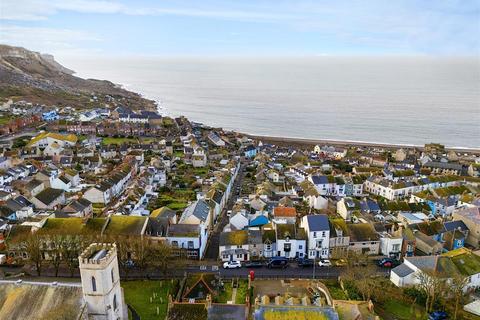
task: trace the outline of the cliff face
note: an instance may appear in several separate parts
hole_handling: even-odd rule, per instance
[[[91,94],[101,98],[107,95],[111,96],[133,109],[151,109],[154,105],[153,101],[148,100],[135,93],[125,90],[109,81],[90,79],[84,79],[74,76],[74,72],[55,61],[52,55],[38,53],[19,47],[0,45],[0,99],[26,100],[32,102],[46,104],[68,105],[88,108]]]

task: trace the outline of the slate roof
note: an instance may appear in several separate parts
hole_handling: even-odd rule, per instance
[[[186,208],[182,215],[180,219],[180,221],[184,221],[185,220],[189,217],[193,215],[201,221],[204,222],[207,220],[210,209],[210,208],[207,202],[203,200],[198,200]]]
[[[168,232],[167,233],[169,237],[198,237],[200,232],[200,229],[198,225],[192,224],[173,224],[168,228]]]
[[[248,244],[261,244],[262,242],[262,231],[260,230],[249,230],[248,233]]]
[[[35,198],[46,205],[48,205],[63,194],[65,192],[61,189],[47,188],[35,196]]]
[[[208,320],[245,320],[248,314],[246,306],[243,304],[239,305],[229,304],[212,304],[210,308],[208,308]]]
[[[215,190],[215,192],[212,198],[212,200],[213,200],[218,204],[220,204],[222,200],[223,196],[223,193],[221,191],[217,190]]]
[[[321,215],[308,215],[307,218],[307,224],[308,222],[310,232],[315,231],[327,231],[330,229],[329,225],[328,216],[323,214],[319,214]]]
[[[315,185],[322,184],[327,184],[329,183],[328,178],[327,176],[312,176],[312,180]]]
[[[446,232],[460,229],[461,231],[465,231],[469,230],[467,226],[465,225],[463,221],[450,221],[444,223],[444,228]]]
[[[393,271],[390,271],[396,274],[400,277],[405,277],[414,272],[414,270],[413,270],[405,264],[403,263],[391,270]]]

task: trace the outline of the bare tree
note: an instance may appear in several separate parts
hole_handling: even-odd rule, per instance
[[[63,261],[62,256],[62,251],[63,243],[65,240],[65,236],[60,234],[51,234],[46,236],[45,237],[45,241],[43,245],[47,247],[49,260],[50,263],[54,268],[56,278],[58,275],[59,269]]]
[[[62,241],[58,243],[59,247],[59,250],[62,260],[70,271],[70,276],[73,276],[74,272],[78,266],[78,257],[82,248],[82,238],[73,235],[71,236],[65,235]]]
[[[420,290],[424,292],[426,296],[426,304],[425,306],[426,312],[430,312],[432,309],[436,300],[441,297],[442,290],[445,288],[446,278],[442,276],[442,274],[436,271],[433,270],[429,271],[422,271],[416,275],[417,280],[419,281],[418,286]]]
[[[164,242],[160,242],[156,243],[152,243],[150,249],[151,253],[151,257],[149,263],[150,265],[159,269],[163,275],[166,275],[169,268],[173,269],[180,266],[181,262],[181,258],[175,257],[173,255],[173,251],[170,245]]]
[[[43,248],[42,241],[43,240],[41,236],[29,233],[18,240],[19,249],[20,247],[24,251],[27,256],[27,261],[35,266],[38,277],[41,275],[42,263],[43,260],[42,251]]]
[[[469,278],[464,276],[460,274],[454,274],[451,278],[448,284],[449,284],[448,288],[449,288],[450,293],[453,297],[455,299],[454,318],[452,319],[456,320],[457,318],[458,309],[460,301],[464,296],[465,294],[464,290],[469,281]]]

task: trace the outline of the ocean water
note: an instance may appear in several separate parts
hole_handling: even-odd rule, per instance
[[[480,148],[480,58],[416,57],[324,57],[304,58],[98,58],[65,59],[60,61],[67,67],[76,70],[78,76],[110,80],[158,101],[162,107],[162,113],[173,116],[185,115],[191,120],[253,134],[291,137],[423,145],[430,142],[438,142],[453,147]]]

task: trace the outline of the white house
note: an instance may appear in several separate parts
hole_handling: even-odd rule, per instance
[[[347,197],[346,197],[337,202],[337,212],[342,218],[346,220],[350,220],[352,216],[352,213],[356,211],[360,211],[361,207],[360,208],[360,203],[358,200]]]
[[[465,248],[460,248],[441,255],[431,256],[425,256],[405,257],[403,263],[391,271],[390,278],[392,283],[399,287],[411,286],[419,284],[418,274],[425,272],[435,272],[441,277],[443,276],[448,281],[450,275],[456,273],[468,279],[467,283],[464,290],[475,288],[480,286],[480,261],[480,256]],[[465,268],[466,264],[470,267]]]
[[[249,254],[248,231],[246,230],[238,230],[240,231],[223,232],[220,234],[219,247],[219,253],[221,261],[248,261],[250,258]]]
[[[190,224],[180,223],[178,224],[173,224],[169,226],[166,239],[173,248],[179,250],[179,255],[181,251],[186,252],[187,257],[193,259],[202,259],[206,246],[208,235],[207,230],[203,224]]]
[[[393,235],[386,232],[384,232],[380,234],[380,253],[383,255],[398,259],[400,258],[403,243],[403,239],[404,238],[399,235]]]
[[[306,240],[307,240],[306,234],[304,228],[299,228],[294,224],[275,224],[276,238],[276,256],[284,257],[289,258],[304,258],[306,254],[307,246]]]
[[[319,215],[307,215],[302,218],[301,226],[304,228],[307,235],[308,243],[308,258],[312,259],[321,258],[329,258],[329,245],[330,229],[328,217],[329,216],[322,214]]]

